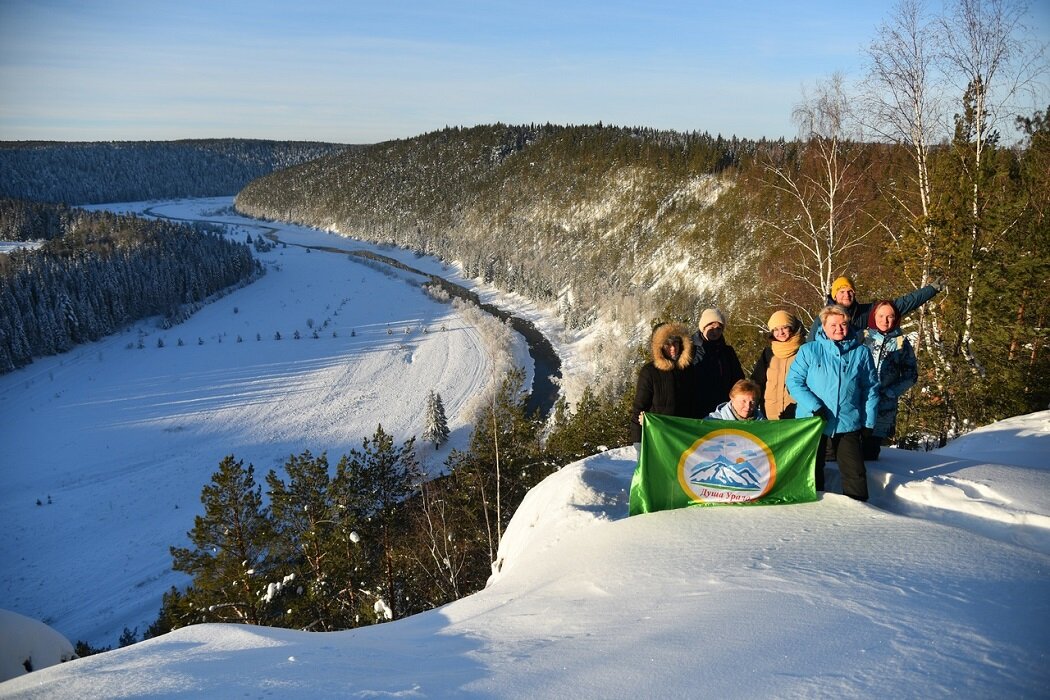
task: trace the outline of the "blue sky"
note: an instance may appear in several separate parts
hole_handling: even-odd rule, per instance
[[[158,140],[215,137],[315,140],[362,143],[412,136],[446,126],[497,122],[606,123],[760,137],[795,136],[790,113],[804,90],[839,70],[851,79],[862,75],[863,50],[890,12],[893,2],[757,0],[752,2],[579,0],[496,2],[382,0],[337,2],[94,0],[0,0],[0,140]],[[1050,2],[1036,0],[1040,25],[1050,27]]]

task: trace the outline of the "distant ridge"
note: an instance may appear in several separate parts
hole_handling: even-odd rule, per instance
[[[82,204],[228,195],[234,194],[252,180],[284,167],[295,165],[349,148],[345,145],[325,143],[234,139],[113,142],[0,142],[0,196],[25,200],[76,205]]]
[[[466,128],[452,127],[414,137],[365,146],[278,171],[250,183],[237,195],[236,210],[250,216],[299,223],[382,244],[391,244],[462,265],[464,273],[541,303],[554,304],[569,328],[585,327],[600,319],[630,334],[671,303],[682,306],[721,295],[732,273],[726,263],[755,257],[754,241],[739,235],[744,220],[718,211],[737,188],[732,172],[744,158],[752,158],[760,143],[696,132],[686,133],[597,125],[578,126],[493,124]],[[611,342],[595,361],[618,372],[621,354],[641,337]]]

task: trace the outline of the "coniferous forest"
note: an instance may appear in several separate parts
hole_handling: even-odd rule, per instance
[[[245,244],[228,241],[218,232],[187,225],[100,212],[93,213],[51,205],[23,204],[10,200],[0,201],[5,223],[10,212],[24,212],[27,217],[38,216],[57,225],[62,235],[50,238],[38,249],[19,249],[0,258],[0,374],[31,363],[32,358],[64,352],[77,344],[98,339],[143,318],[161,314],[172,324],[210,296],[234,285],[249,282],[263,271]]]
[[[69,205],[233,194],[251,180],[277,169],[350,148],[342,144],[217,139],[158,142],[61,143],[57,142],[0,142],[0,241],[49,241],[39,250],[21,250],[0,259],[0,374],[25,365],[34,357],[66,351],[78,343],[98,339],[144,317],[161,314],[172,324],[209,296],[233,285],[246,283],[262,272],[245,246],[225,242],[216,232],[200,236],[203,229],[102,214],[88,214]]]
[[[253,179],[273,171],[348,148],[344,145],[309,142],[286,142],[239,139],[210,139],[161,142],[111,142],[89,143],[53,142],[0,142],[0,196],[17,199],[78,205],[97,203],[143,201],[153,199],[231,195]]]

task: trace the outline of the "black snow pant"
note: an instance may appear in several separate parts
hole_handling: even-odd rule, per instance
[[[870,434],[862,434],[863,457],[865,461],[878,461],[881,451],[881,446],[884,438]]]
[[[817,491],[824,491],[824,469],[826,461],[826,450],[829,444],[835,452],[841,477],[843,494],[856,500],[867,501],[868,492],[862,446],[861,431],[853,431],[832,436],[822,435],[816,458],[815,477]]]

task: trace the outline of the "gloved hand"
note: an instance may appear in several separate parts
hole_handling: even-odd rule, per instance
[[[814,413],[813,415],[821,418],[826,421],[830,419],[831,415],[829,409],[825,406],[821,405]]]
[[[943,277],[937,275],[933,275],[929,281],[929,285],[933,287],[938,292],[942,292],[945,286]]]

